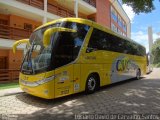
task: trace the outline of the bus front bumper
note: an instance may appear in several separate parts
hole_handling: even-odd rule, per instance
[[[38,86],[31,87],[31,86],[24,85],[20,80],[19,82],[20,86],[23,91],[34,96],[40,97],[41,98],[50,99],[54,99],[54,81],[52,81],[42,84]]]

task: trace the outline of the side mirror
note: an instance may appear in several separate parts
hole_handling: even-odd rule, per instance
[[[96,48],[92,48],[89,47],[86,49],[86,53],[88,53],[98,50]]]
[[[50,28],[45,31],[43,37],[43,43],[44,47],[47,47],[50,43],[50,39],[53,34],[53,33],[58,32],[78,32],[76,30],[67,28],[59,27],[53,27],[55,28]]]
[[[16,53],[17,47],[18,46],[21,44],[25,43],[26,44],[29,46],[30,46],[29,39],[21,39],[23,40],[19,40],[14,43],[12,47],[13,49],[13,53]]]

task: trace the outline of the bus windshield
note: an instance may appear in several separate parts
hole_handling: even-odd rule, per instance
[[[31,46],[29,50],[27,52],[22,65],[21,68],[21,72],[25,74],[34,74],[46,71],[48,70],[48,68],[54,65],[55,66],[51,68],[56,68],[62,66],[71,62],[75,60],[77,57],[86,35],[89,29],[90,28],[86,25],[81,24],[77,23],[67,22],[62,22],[64,23],[48,26],[49,27],[42,28],[36,31],[31,34],[30,39]],[[43,35],[44,33],[48,28],[55,27],[62,27],[74,29],[78,32],[74,33],[70,32],[59,32],[53,33],[53,35],[51,37],[50,44],[48,47],[44,47],[43,42]],[[51,59],[53,57],[52,65],[51,63]]]
[[[32,73],[32,72],[34,73],[39,70],[46,69],[50,62],[51,54],[51,45],[46,48],[44,47],[42,42],[43,34],[45,30],[46,29],[41,29],[37,31],[32,34],[31,33],[30,42],[32,44],[30,48],[27,52],[23,62],[22,67],[21,69],[27,73]]]

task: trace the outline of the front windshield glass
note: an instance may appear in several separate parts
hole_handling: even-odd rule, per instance
[[[57,25],[51,25],[53,26],[46,27],[36,31],[35,32],[31,34],[30,39],[31,46],[30,48],[27,52],[22,65],[21,68],[22,73],[29,74],[33,74],[38,73],[42,71],[47,70],[48,67],[50,63],[51,55],[51,48],[52,50],[51,43],[46,49],[43,45],[43,35],[45,31],[46,30],[51,27],[55,27]],[[52,38],[54,36],[53,34]]]

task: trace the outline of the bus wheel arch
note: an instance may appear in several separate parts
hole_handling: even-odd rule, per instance
[[[136,78],[138,81],[141,77],[141,69],[139,67],[136,71]]]
[[[85,92],[88,94],[94,93],[95,91],[99,89],[100,85],[100,77],[98,73],[96,72],[92,72],[94,73],[90,73],[87,78],[85,88]]]

